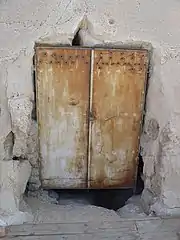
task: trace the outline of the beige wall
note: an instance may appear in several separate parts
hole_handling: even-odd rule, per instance
[[[126,0],[60,0],[21,0],[7,1],[3,0],[0,4],[0,92],[0,106],[1,110],[0,117],[0,161],[6,164],[4,160],[5,153],[4,142],[8,133],[12,130],[15,136],[15,142],[13,150],[13,154],[19,157],[28,158],[32,165],[38,166],[32,160],[32,153],[27,147],[35,144],[33,136],[29,136],[29,131],[32,126],[31,115],[33,96],[32,67],[32,60],[34,53],[34,42],[41,41],[71,44],[72,39],[79,26],[83,28],[80,33],[82,45],[109,44],[124,47],[140,47],[147,48],[151,53],[149,86],[147,98],[147,111],[144,129],[141,140],[142,152],[145,165],[144,169],[145,179],[145,188],[150,190],[155,198],[149,204],[153,211],[163,214],[178,212],[180,205],[180,159],[180,73],[180,2],[174,0],[170,1],[158,0],[151,1],[147,0],[140,0],[134,1]],[[148,191],[144,191],[144,199],[148,200]]]

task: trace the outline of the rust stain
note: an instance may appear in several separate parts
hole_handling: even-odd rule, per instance
[[[142,109],[144,101],[144,90],[148,61],[148,56],[146,51],[126,50],[95,50],[93,69],[92,86],[90,86],[90,73],[91,61],[90,57],[91,49],[57,48],[38,48],[36,49],[37,95],[38,117],[40,144],[41,166],[41,177],[42,183],[45,188],[86,188],[88,179],[90,188],[112,188],[133,187],[136,176],[137,158],[139,145],[140,123],[142,116]],[[92,103],[92,111],[89,115],[89,98]],[[90,134],[90,147],[88,148],[88,131]],[[90,150],[90,164],[88,162],[88,149]],[[92,89],[92,99],[90,99],[89,90]],[[92,127],[91,131],[87,128]]]
[[[95,50],[93,78],[93,96],[92,100],[93,104],[93,108],[96,116],[92,124],[91,149],[91,158],[89,182],[90,188],[109,188],[134,187],[139,144],[140,122],[142,115],[142,109],[144,98],[144,89],[148,64],[148,56],[146,51],[141,51],[105,50]]]
[[[90,50],[84,49],[63,49],[53,47],[55,48],[37,48],[36,52],[37,68],[36,66],[37,78],[37,95],[38,115],[40,142],[41,168],[41,177],[42,183],[46,188],[49,184],[52,188],[68,186],[70,188],[86,187],[87,171],[87,150],[88,120],[87,112],[89,104],[89,83],[90,61]]]

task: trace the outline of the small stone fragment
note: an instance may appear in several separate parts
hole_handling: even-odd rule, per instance
[[[7,228],[3,226],[0,226],[0,238],[2,238],[6,236],[7,234]]]

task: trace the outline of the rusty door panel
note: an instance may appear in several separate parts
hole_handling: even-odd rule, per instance
[[[136,179],[136,172],[139,143],[139,136],[141,123],[142,111],[144,99],[144,91],[148,61],[147,51],[115,50],[94,50],[94,56],[92,90],[92,123],[89,125],[93,128],[91,130],[90,155],[88,183],[90,188],[110,188],[133,187]]]
[[[85,188],[87,185],[87,147],[88,123],[87,119],[89,100],[89,83],[90,61],[90,50],[86,49],[43,48],[40,47],[36,49],[36,63],[37,85],[37,100],[39,131],[40,145],[41,165],[41,179],[43,187],[50,188]]]

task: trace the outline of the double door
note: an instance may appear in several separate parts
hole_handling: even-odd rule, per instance
[[[40,155],[41,175],[42,187],[47,188],[126,188],[133,187],[136,179],[137,160],[139,148],[139,138],[144,100],[144,96],[148,61],[148,56],[145,50],[94,49],[77,48],[46,47],[38,47],[36,50],[36,75],[37,97],[37,106],[39,130]]]

